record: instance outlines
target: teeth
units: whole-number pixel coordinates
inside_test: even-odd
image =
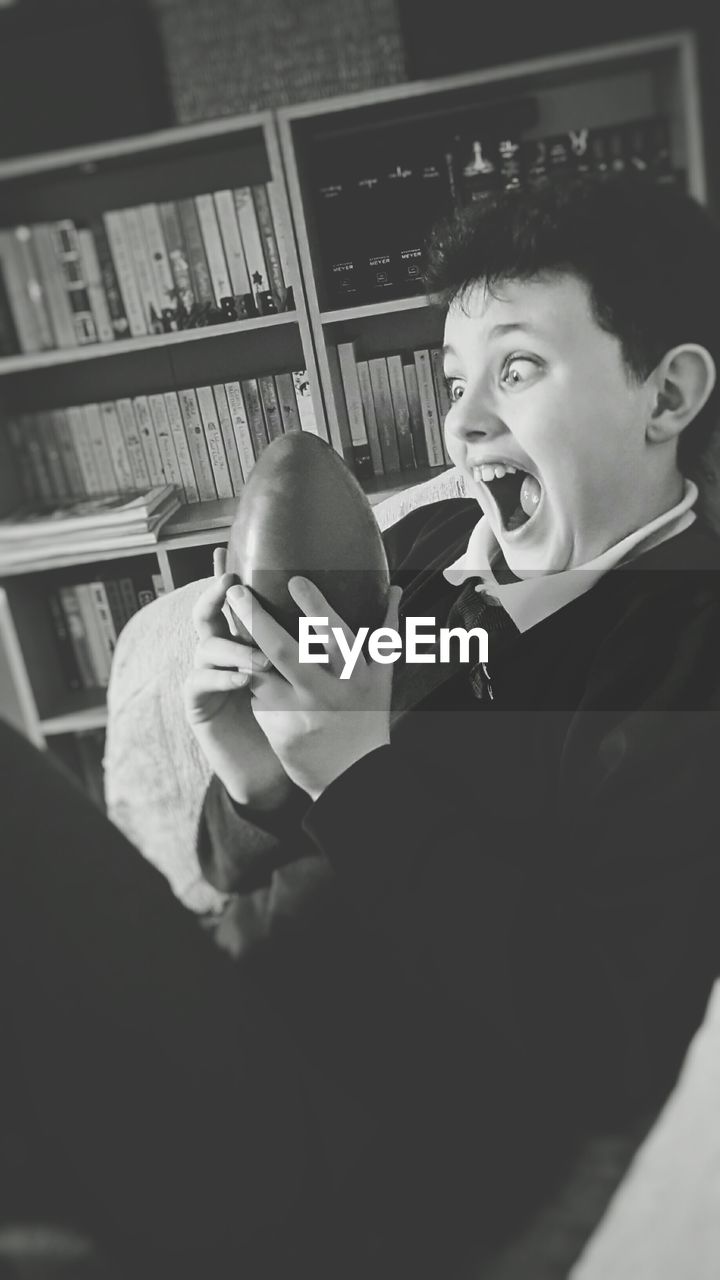
[[[509,464],[499,463],[493,464],[484,464],[473,469],[476,480],[478,478],[487,483],[495,479],[499,479],[509,474],[517,474],[517,468]]]

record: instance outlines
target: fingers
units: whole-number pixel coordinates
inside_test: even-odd
[[[259,603],[250,590],[236,585],[231,587],[227,594],[227,602],[238,619],[244,626],[275,669],[291,683],[296,683],[302,678],[303,670],[299,661],[297,643],[285,630]]]
[[[231,639],[218,636],[209,636],[198,645],[195,654],[195,667],[225,668],[252,673],[259,673],[269,670],[270,664],[265,655],[255,648]]]
[[[222,609],[227,591],[234,581],[233,575],[225,574],[214,579],[198,598],[193,609],[193,620],[198,637],[201,641],[210,636],[227,636],[228,632],[226,624],[222,614]]]
[[[246,671],[225,670],[209,668],[203,668],[190,672],[185,683],[185,695],[186,705],[192,705],[195,700],[211,693],[228,693],[248,686],[253,677],[251,673]]]
[[[213,567],[215,577],[220,577],[226,573],[227,549],[221,546],[215,548],[213,552]]]

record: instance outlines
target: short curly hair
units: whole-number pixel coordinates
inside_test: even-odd
[[[431,235],[427,251],[426,288],[443,307],[462,296],[480,281],[491,287],[510,280],[527,280],[566,272],[583,280],[589,289],[594,316],[601,327],[618,338],[629,376],[644,382],[668,350],[686,341],[700,344],[712,355],[720,376],[720,227],[702,206],[676,188],[639,178],[604,180],[575,179],[532,188],[489,193],[438,225]],[[717,423],[720,388],[717,384],[706,405],[679,438],[678,462],[683,472],[694,470]]]

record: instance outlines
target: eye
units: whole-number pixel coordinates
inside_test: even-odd
[[[539,362],[532,357],[521,355],[515,355],[508,358],[504,364],[500,380],[504,386],[511,388],[526,384],[539,369]]]
[[[464,386],[463,382],[458,378],[445,376],[444,380],[450,400],[454,403],[462,397]]]

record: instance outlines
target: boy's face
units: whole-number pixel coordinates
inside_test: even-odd
[[[445,327],[445,368],[452,404],[445,423],[447,447],[454,464],[467,476],[509,565],[518,576],[559,571],[583,564],[650,519],[648,486],[657,486],[657,476],[648,465],[645,430],[653,400],[650,386],[634,383],[625,368],[618,339],[601,329],[592,313],[588,288],[578,277],[565,274],[524,282],[511,281],[496,287],[493,298],[481,283],[450,308]],[[514,466],[518,472],[491,479],[494,464]]]

